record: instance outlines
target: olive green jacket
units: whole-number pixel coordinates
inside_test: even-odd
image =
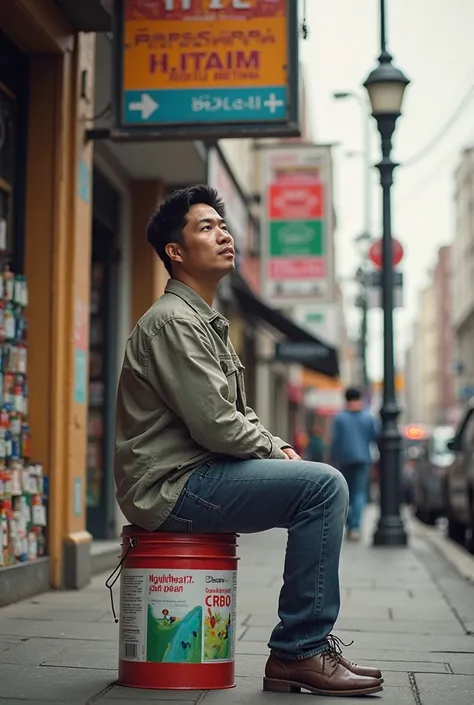
[[[155,530],[167,519],[192,471],[217,455],[233,456],[244,459],[257,458],[286,458],[281,449],[289,445],[266,430],[246,403],[242,365],[228,337],[229,322],[211,307],[193,290],[172,278],[168,283],[164,295],[152,305],[136,325],[127,342],[118,389],[115,442],[115,478],[118,503],[127,520],[147,530]]]

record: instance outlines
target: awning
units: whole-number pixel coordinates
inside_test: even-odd
[[[277,344],[278,359],[282,361],[298,363],[309,369],[326,376],[334,378],[339,376],[338,350],[315,337],[292,321],[279,311],[269,306],[251,290],[249,286],[239,274],[235,273],[232,279],[232,289],[237,300],[245,312],[252,314],[268,324],[286,337],[287,341]]]

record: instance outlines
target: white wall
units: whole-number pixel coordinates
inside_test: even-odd
[[[252,193],[253,179],[252,181],[253,165],[253,139],[224,139],[219,141],[219,145],[234,175],[243,191],[247,193]]]

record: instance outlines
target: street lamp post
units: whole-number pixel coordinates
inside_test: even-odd
[[[350,98],[357,100],[361,111],[363,131],[363,169],[364,199],[364,214],[363,231],[357,236],[356,241],[362,250],[362,265],[357,279],[361,289],[358,300],[361,311],[360,344],[361,374],[362,388],[366,397],[369,392],[369,381],[367,367],[368,302],[367,297],[367,254],[365,246],[371,239],[371,219],[372,213],[371,190],[371,171],[372,167],[370,153],[370,114],[367,102],[360,94],[350,91],[339,91],[333,93],[333,97],[338,100]]]
[[[391,160],[392,138],[397,120],[400,115],[405,90],[409,82],[403,73],[392,64],[392,58],[386,46],[385,0],[380,0],[381,38],[381,53],[379,57],[379,64],[369,75],[364,84],[369,96],[373,116],[376,120],[381,139],[382,158],[377,167],[380,173],[382,190],[383,224],[382,247],[382,301],[384,328],[383,353],[384,378],[383,383],[383,401],[381,411],[382,423],[380,457],[380,518],[373,539],[375,546],[406,546],[407,536],[400,512],[401,438],[398,428],[397,419],[400,411],[397,405],[395,383],[393,307],[394,301],[394,284],[393,247],[391,229],[391,187],[393,183],[393,173],[397,164]]]

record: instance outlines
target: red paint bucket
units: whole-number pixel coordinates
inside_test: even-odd
[[[175,534],[144,531],[132,525],[123,526],[122,537],[123,570],[121,575],[120,610],[119,685],[137,688],[209,690],[235,687],[235,656],[237,557],[237,536],[222,534]]]

